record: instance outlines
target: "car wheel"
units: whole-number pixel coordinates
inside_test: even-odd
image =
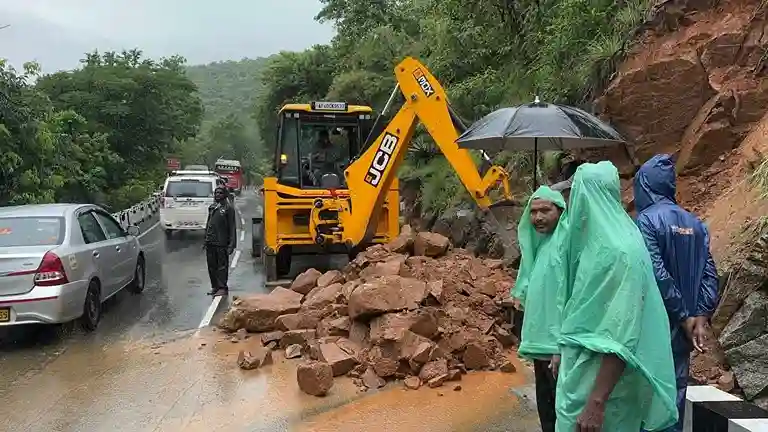
[[[81,327],[88,332],[94,331],[97,328],[101,318],[101,314],[102,306],[100,296],[100,289],[98,283],[95,281],[91,281],[88,287],[84,304],[84,309],[83,314],[80,320]]]
[[[136,294],[142,293],[145,287],[145,279],[146,273],[145,264],[143,256],[139,255],[136,266],[133,280],[128,287],[129,292]]]

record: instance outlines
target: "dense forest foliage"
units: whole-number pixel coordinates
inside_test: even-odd
[[[319,0],[324,5],[316,20],[334,23],[338,33],[331,43],[296,52],[282,52],[265,59],[247,59],[187,67],[179,57],[150,61],[138,51],[87,55],[79,69],[42,76],[34,63],[17,72],[0,61],[0,204],[60,201],[87,201],[101,203],[116,209],[132,204],[157,186],[163,174],[164,157],[176,154],[186,163],[212,164],[219,156],[243,160],[251,183],[267,172],[271,141],[260,137],[273,137],[277,109],[284,103],[325,99],[362,103],[381,109],[395,82],[392,68],[407,54],[424,62],[446,87],[452,104],[465,119],[474,120],[498,107],[531,101],[537,94],[542,100],[586,106],[599,93],[620,59],[631,34],[645,18],[650,0]],[[457,203],[464,191],[453,172],[423,133],[416,138],[400,178],[422,188],[423,209],[436,214]],[[495,159],[513,172],[530,172],[534,160],[527,154],[500,154]]]
[[[474,120],[498,107],[529,102],[537,95],[545,101],[584,105],[596,95],[614,70],[629,37],[644,19],[649,6],[649,0],[415,0],[320,0],[324,7],[316,19],[335,23],[338,33],[330,45],[319,45],[302,52],[283,52],[269,59],[261,78],[264,88],[255,109],[262,136],[274,128],[274,112],[286,101],[330,99],[369,104],[381,110],[395,82],[392,68],[405,56],[413,56],[424,62],[447,89],[452,104],[464,118]],[[461,199],[463,189],[444,159],[421,136],[416,139],[426,145],[415,146],[400,177],[420,183],[424,210],[439,213]],[[503,154],[496,161],[507,165],[512,171],[531,172],[531,156]]]
[[[185,75],[182,58],[174,57],[154,61],[143,58],[141,51],[133,50],[120,53],[109,52],[88,54],[78,69],[41,76],[38,65],[28,63],[21,72],[0,61],[0,205],[45,202],[97,202],[116,211],[142,200],[158,186],[164,175],[165,156],[178,150],[181,143],[197,135],[203,112],[203,108],[195,86]]]
[[[186,74],[197,87],[205,110],[200,133],[197,137],[184,143],[179,153],[184,164],[205,164],[211,167],[218,157],[240,160],[243,164],[249,181],[258,183],[258,177],[264,175],[268,169],[260,135],[253,115],[253,107],[262,91],[260,78],[262,69],[268,60],[262,58],[233,61],[217,62],[204,65],[187,66]]]

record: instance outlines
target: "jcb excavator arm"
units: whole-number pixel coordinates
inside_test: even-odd
[[[323,209],[333,209],[338,210],[342,241],[350,248],[367,241],[375,231],[383,202],[407,152],[418,121],[423,124],[464,185],[481,209],[489,209],[492,203],[488,194],[498,183],[502,184],[504,199],[511,200],[508,173],[501,167],[491,166],[482,178],[468,150],[459,148],[456,143],[458,133],[451,118],[445,90],[425,66],[415,59],[407,57],[394,68],[399,89],[405,98],[405,102],[384,130],[366,151],[344,171],[349,192],[348,198],[332,198],[316,204],[316,211]]]

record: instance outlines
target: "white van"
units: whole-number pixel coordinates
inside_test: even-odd
[[[161,199],[160,214],[160,223],[167,237],[175,231],[197,231],[205,229],[207,220],[209,206],[214,202],[214,191],[218,183],[216,176],[206,175],[196,176],[185,175],[181,176],[171,176],[166,179]]]

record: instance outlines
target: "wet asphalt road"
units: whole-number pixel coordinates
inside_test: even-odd
[[[140,296],[121,292],[107,303],[98,331],[85,335],[77,326],[18,328],[0,331],[0,430],[5,431],[213,431],[357,431],[361,430],[480,431],[536,431],[534,414],[527,402],[531,397],[528,374],[465,377],[462,394],[448,389],[405,392],[395,383],[376,393],[359,393],[350,381],[338,380],[330,396],[318,399],[300,393],[295,384],[295,363],[277,358],[270,371],[240,371],[236,366],[237,352],[256,339],[236,344],[205,326],[212,298],[204,294],[209,288],[201,235],[186,235],[167,240],[153,220],[143,227],[141,240],[147,254],[147,287]],[[241,231],[230,272],[230,296],[266,291],[263,276],[250,254],[250,222],[258,199],[251,191],[236,200]],[[293,274],[302,270],[311,263],[301,259],[295,263]],[[228,305],[223,300],[211,322],[215,322]],[[415,408],[402,409],[408,399]]]

